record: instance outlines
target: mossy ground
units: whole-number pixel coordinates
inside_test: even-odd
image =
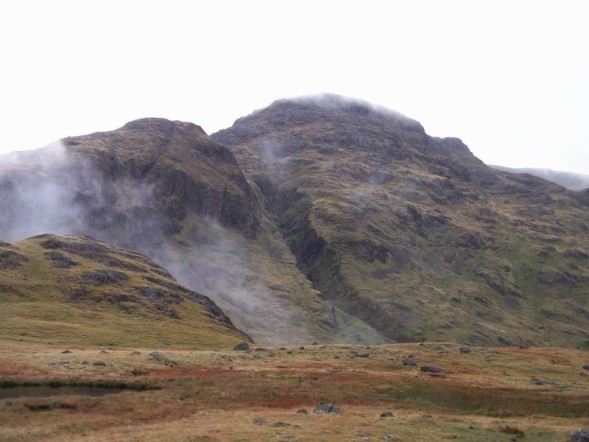
[[[540,441],[566,441],[570,432],[589,425],[589,381],[582,368],[589,358],[587,352],[554,348],[472,348],[470,353],[461,353],[457,345],[440,343],[373,346],[318,346],[275,348],[256,348],[251,351],[201,351],[154,348],[104,349],[5,343],[0,345],[0,379],[19,381],[101,382],[107,385],[122,382],[146,385],[162,389],[137,392],[131,391],[95,398],[81,396],[5,399],[0,400],[0,440],[13,441],[52,440],[159,440],[163,441],[230,440],[323,440],[327,441],[384,440],[416,441],[420,440],[509,441],[521,436]],[[312,411],[319,401],[330,402],[343,409],[343,415],[316,414]],[[419,371],[420,365],[435,365],[445,370],[440,375]],[[159,364],[149,353],[158,350],[172,365]],[[412,354],[418,367],[404,366],[401,361]],[[43,411],[30,410],[55,403],[68,405]],[[254,419],[264,419],[263,425],[254,424]],[[104,362],[103,366],[93,366],[95,360]],[[394,416],[379,417],[386,410]],[[303,407],[309,414],[297,413]]]

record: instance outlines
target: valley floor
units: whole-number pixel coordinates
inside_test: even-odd
[[[573,430],[589,427],[589,371],[582,368],[589,363],[589,352],[559,348],[483,348],[461,349],[458,345],[444,343],[404,344],[368,347],[346,345],[281,348],[254,348],[250,351],[227,350],[207,351],[153,349],[66,348],[22,343],[2,343],[0,347],[0,386],[24,388],[0,388],[0,441],[80,440],[97,441],[158,441],[375,441],[383,440],[416,441],[444,440],[489,441],[533,440],[538,441],[568,441]],[[33,385],[104,387],[117,392],[97,397],[70,393],[45,397],[2,397],[2,393],[34,389]],[[332,403],[343,410],[341,414],[313,412],[319,402]],[[442,373],[424,372],[420,367],[438,367]],[[412,359],[416,365],[403,365],[403,359]]]

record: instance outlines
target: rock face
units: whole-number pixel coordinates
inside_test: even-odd
[[[165,227],[173,232],[181,228],[180,223],[192,214],[209,217],[228,227],[235,228],[248,237],[253,237],[260,228],[261,210],[252,191],[240,170],[233,155],[224,147],[211,140],[200,127],[190,123],[174,122],[162,119],[144,119],[131,122],[116,131],[63,139],[67,151],[74,160],[89,161],[98,168],[104,186],[112,182],[112,187],[105,193],[113,196],[113,202],[118,203],[116,196],[118,183],[128,181],[151,187],[151,201],[157,213],[164,216]],[[88,198],[84,201],[90,206],[97,209],[91,218],[100,230],[113,219],[125,218],[125,213],[110,213],[99,210],[104,208],[96,198],[100,196],[92,193],[95,189],[77,189]]]
[[[489,168],[476,158],[458,138],[431,138],[419,123],[393,112],[333,95],[296,100],[282,100],[235,122],[232,127],[212,135],[215,140],[231,148],[244,172],[261,189],[266,209],[273,214],[282,233],[302,269],[313,284],[335,307],[362,320],[393,340],[455,340],[469,344],[506,345],[524,341],[534,345],[585,345],[589,340],[589,310],[586,296],[589,273],[584,256],[589,256],[589,199],[584,192],[573,192],[533,176],[509,174]]]

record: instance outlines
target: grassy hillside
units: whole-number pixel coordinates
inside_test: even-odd
[[[508,174],[486,167],[456,138],[430,138],[419,123],[401,115],[360,102],[329,96],[297,100],[283,100],[237,121],[233,127],[213,135],[216,140],[231,147],[246,174],[257,183],[265,198],[266,208],[274,214],[284,238],[297,257],[298,264],[320,292],[336,306],[395,340],[448,340],[489,345],[544,345],[589,346],[589,215],[586,192],[572,192],[533,176]]]
[[[304,343],[319,340],[326,342],[341,341],[354,334],[357,342],[364,342],[367,332],[372,343],[378,334],[365,325],[361,331],[350,334],[343,323],[334,317],[333,310],[298,269],[293,256],[273,222],[264,211],[259,190],[247,182],[230,150],[211,139],[197,125],[160,119],[144,119],[131,122],[117,130],[64,139],[62,145],[15,155],[0,162],[0,238],[9,241],[47,232],[89,235],[102,241],[139,251],[167,269],[182,284],[213,299],[231,316],[237,326],[247,331],[259,343]]]
[[[82,346],[87,345],[116,347],[226,348],[249,338],[234,327],[228,317],[207,298],[179,285],[168,272],[140,254],[92,240],[88,237],[70,236],[42,235],[9,244],[4,242],[0,244],[0,340],[7,342],[45,343],[63,346]]]

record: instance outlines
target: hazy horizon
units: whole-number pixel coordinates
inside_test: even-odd
[[[210,134],[231,126],[234,121],[279,99],[321,93],[330,93],[365,100],[403,114],[420,122],[431,136],[460,138],[485,163],[517,168],[528,167],[589,174],[589,60],[582,56],[589,32],[584,22],[586,4],[579,0],[506,2],[470,2],[461,0],[400,2],[302,1],[295,3],[254,0],[250,2],[225,1],[207,2],[172,1],[82,2],[58,0],[51,2],[11,3],[5,7],[0,32],[3,43],[0,113],[4,124],[0,152],[38,148],[65,137],[113,130],[136,118],[155,117],[194,122]]]

